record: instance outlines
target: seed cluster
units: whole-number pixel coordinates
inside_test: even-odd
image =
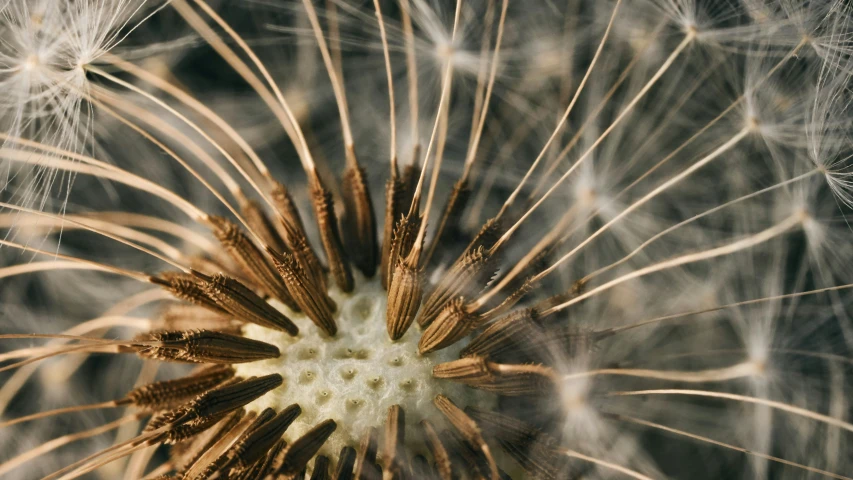
[[[417,355],[418,332],[413,330],[395,342],[389,338],[385,326],[386,295],[377,278],[369,280],[359,277],[356,282],[358,288],[352,295],[330,288],[330,295],[339,307],[334,319],[340,327],[337,336],[331,337],[312,327],[306,315],[291,311],[285,305],[277,305],[302,328],[296,338],[281,332],[254,325],[244,326],[244,336],[279,346],[282,354],[277,358],[234,366],[238,376],[248,377],[278,373],[284,377],[283,385],[247,407],[254,412],[268,408],[280,409],[294,402],[302,407],[302,413],[286,431],[285,440],[297,438],[322,419],[334,419],[340,426],[329,438],[319,453],[334,456],[346,445],[357,445],[369,428],[383,424],[389,408],[396,404],[408,412],[406,428],[416,432],[418,422],[424,419],[440,423],[441,413],[431,406],[432,398],[441,393],[451,396],[461,406],[476,405],[487,408],[496,402],[492,395],[433,378],[433,366],[458,358],[459,347],[446,349],[427,356]],[[412,436],[406,447],[423,455],[427,450],[418,436]]]

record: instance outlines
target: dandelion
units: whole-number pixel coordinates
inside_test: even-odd
[[[548,2],[395,0],[216,3],[207,0],[11,2],[2,3],[2,161],[7,173],[0,202],[2,309],[0,412],[0,474],[20,478],[280,479],[507,478],[849,478],[851,303],[851,246],[850,47],[853,13],[845,2],[630,0]],[[180,41],[164,37],[161,26],[179,24]],[[67,180],[57,196],[52,186],[56,174]]]

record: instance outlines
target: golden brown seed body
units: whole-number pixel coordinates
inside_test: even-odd
[[[344,245],[357,268],[368,278],[374,275],[377,267],[378,245],[376,235],[376,221],[369,189],[367,184],[364,170],[353,162],[345,171],[342,181],[342,194],[345,214],[341,223],[341,229],[345,234],[347,241]]]
[[[311,181],[311,196],[320,235],[326,255],[331,275],[338,287],[345,292],[351,292],[354,286],[352,274],[342,244],[331,194],[324,187],[316,175]]]
[[[256,286],[298,312],[298,307],[288,291],[286,286],[277,273],[270,260],[237,225],[223,218],[213,216],[208,219],[218,240],[231,257],[242,269],[246,277],[252,280]]]
[[[388,292],[388,297],[386,309],[386,324],[389,337],[393,340],[397,340],[403,336],[412,324],[419,309],[423,292],[423,284],[422,271],[417,267],[411,267],[404,259],[398,259]]]
[[[291,335],[298,335],[298,327],[285,315],[270,305],[260,297],[240,282],[223,274],[219,273],[209,277],[201,274],[196,274],[204,280],[204,291],[211,298],[223,309],[239,319],[266,327],[286,332]]]

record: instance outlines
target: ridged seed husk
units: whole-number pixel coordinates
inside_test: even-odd
[[[257,414],[253,412],[249,412],[239,409],[236,413],[243,413],[235,423],[230,421],[230,416],[226,418],[225,422],[228,422],[230,426],[226,429],[218,430],[218,435],[208,444],[206,449],[202,450],[195,460],[184,469],[181,470],[184,474],[183,478],[195,480],[205,480],[216,474],[217,462],[226,459],[221,455],[227,451],[236,439],[240,437],[254,420]]]
[[[342,244],[331,194],[323,186],[318,177],[311,178],[311,196],[321,240],[325,251],[331,275],[339,289],[345,292],[351,292],[354,287],[352,273],[345,254]]]
[[[162,413],[152,418],[146,427],[146,433],[167,426],[177,426],[198,419],[202,419],[225,415],[248,404],[282,384],[284,378],[278,374],[269,375],[242,380],[235,379],[200,395],[191,401],[173,410]]]
[[[350,257],[358,269],[368,278],[375,274],[378,260],[378,247],[376,231],[376,221],[369,189],[366,180],[364,170],[360,167],[352,165],[345,170],[342,180],[342,196],[345,208],[340,230],[344,232],[346,241],[344,244]]]
[[[480,317],[467,311],[464,298],[459,297],[448,302],[437,317],[423,333],[418,345],[419,353],[424,354],[445,348],[455,343],[467,335],[481,324]]]
[[[273,182],[270,197],[279,215],[285,220],[295,227],[304,232],[305,228],[297,207],[291,195],[286,186],[279,182]],[[285,234],[284,238],[287,242],[287,237]]]
[[[356,458],[356,451],[352,447],[346,446],[340,450],[338,457],[338,461],[333,480],[353,480],[353,471]]]
[[[254,431],[272,419],[275,415],[275,411],[270,408],[266,408],[254,417],[251,422],[247,425],[242,430],[234,442],[217,457],[206,466],[204,474],[208,477],[212,477],[216,474],[227,474],[228,479],[237,476],[240,467],[233,468],[238,460],[242,451],[239,447],[244,440]]]
[[[313,469],[310,480],[330,480],[329,467],[330,463],[328,457],[321,455],[317,456],[314,462]]]
[[[473,447],[481,452],[487,461],[491,480],[495,480],[499,478],[498,470],[489,448],[485,442],[478,426],[465,412],[460,409],[447,397],[443,395],[438,395],[433,399],[436,406],[467,442]]]
[[[244,480],[260,480],[270,478],[272,478],[276,471],[276,467],[275,462],[281,452],[285,449],[287,444],[283,439],[279,439],[269,450],[266,454],[262,462],[259,462],[260,466],[255,474],[246,476]]]
[[[244,436],[237,440],[229,451],[238,467],[246,468],[260,459],[279,441],[286,430],[301,413],[301,408],[297,405],[291,405],[266,421],[262,421],[259,416],[257,424],[249,428]]]
[[[156,382],[138,387],[130,391],[123,399],[138,408],[151,411],[171,408],[213,388],[234,376],[235,370],[229,365],[214,365],[205,367],[186,377],[171,380]]]
[[[413,322],[420,306],[423,289],[422,269],[413,267],[405,260],[400,258],[397,263],[388,292],[386,310],[386,327],[390,338],[395,341],[404,335]]]
[[[219,242],[232,258],[243,270],[246,276],[251,279],[259,288],[280,301],[297,312],[299,308],[288,291],[286,286],[277,273],[269,259],[237,225],[223,218],[213,216],[208,219]]]
[[[561,456],[557,452],[560,443],[549,435],[522,421],[510,416],[473,407],[469,407],[465,410],[478,424],[488,436],[497,440],[503,450],[517,461],[531,477],[549,480],[562,479],[567,467]]]
[[[203,454],[211,449],[226,433],[234,428],[244,417],[244,410],[237,410],[218,423],[215,427],[183,442],[179,442],[172,447],[169,452],[172,464],[177,472],[184,472],[200,458]]]
[[[416,214],[403,216],[395,223],[392,236],[387,262],[387,284],[390,288],[398,261],[406,258],[409,253],[413,248],[421,222],[421,218]]]
[[[528,344],[528,340],[535,336],[536,326],[536,315],[534,309],[527,308],[511,312],[504,317],[490,324],[464,347],[460,353],[461,356],[499,357],[504,354],[514,352]]]
[[[301,471],[322,446],[330,435],[334,432],[337,426],[333,420],[326,420],[312,429],[287,447],[283,454],[283,460],[281,468],[281,473],[286,474],[293,474]]]
[[[553,387],[552,377],[549,370],[545,367],[533,365],[513,365],[501,369],[502,365],[487,361],[480,357],[469,357],[436,365],[433,369],[434,378],[446,379],[467,385],[471,387],[508,396],[524,396],[541,395],[550,393]]]
[[[151,439],[146,442],[150,445],[159,444],[174,445],[192,438],[209,429],[226,417],[223,413],[222,415],[214,415],[197,418],[172,427]]]
[[[152,282],[160,285],[177,298],[188,302],[194,305],[200,306],[220,314],[227,314],[228,312],[219,305],[216,300],[210,297],[205,290],[204,286],[204,282],[191,274],[182,272],[161,272],[158,277],[151,277]]]
[[[240,282],[219,272],[209,277],[204,276],[204,291],[211,298],[215,300],[220,307],[239,319],[265,327],[282,331],[294,336],[298,334],[298,327],[285,315],[270,305],[264,300]]]
[[[278,251],[284,251],[287,247],[286,243],[264,210],[258,202],[254,200],[247,200],[241,204],[241,213],[249,228],[259,236],[264,243]]]
[[[478,247],[462,255],[443,276],[424,302],[418,320],[419,325],[425,327],[432,323],[440,313],[442,309],[452,298],[462,296],[472,299],[486,287],[497,269],[497,256],[490,254],[482,245]]]
[[[302,267],[310,277],[311,281],[317,285],[319,289],[323,290],[327,288],[323,269],[317,256],[307,238],[303,221],[289,192],[283,184],[274,181],[271,197],[281,220],[278,224],[283,239]]]
[[[147,333],[144,337],[147,342],[158,342],[154,345],[145,345],[138,350],[139,355],[160,360],[193,363],[239,364],[278,357],[281,351],[275,346],[259,341],[218,331],[204,330],[189,330],[187,331],[163,331]]]
[[[435,469],[441,480],[452,480],[454,476],[453,466],[447,449],[431,423],[425,419],[420,422],[423,433],[431,452],[435,465]]]
[[[293,256],[287,253],[281,254],[273,253],[273,261],[281,277],[291,292],[295,300],[308,317],[322,330],[328,335],[333,336],[337,333],[337,327],[333,315],[334,311],[330,307],[330,300],[326,300],[327,294],[323,291],[319,291],[315,285],[308,281],[301,267]]]
[[[298,261],[312,283],[317,286],[318,290],[327,291],[327,286],[325,271],[312,247],[304,231],[296,228],[291,224],[283,222],[283,229],[288,232],[290,251]]]
[[[412,153],[412,162],[404,167],[400,180],[403,185],[402,192],[401,205],[406,209],[412,204],[414,194],[421,172],[421,166],[418,164],[420,152],[420,146],[416,145]]]
[[[405,443],[405,411],[398,405],[393,405],[389,410],[386,419],[382,453],[383,471],[386,478],[389,476],[396,478],[404,471],[405,457],[404,447]]]
[[[466,248],[461,257],[467,253],[475,250],[480,247],[482,247],[488,250],[499,240],[503,232],[503,223],[498,219],[493,217],[486,221],[478,232]]]
[[[403,215],[402,199],[405,195],[404,189],[404,185],[399,179],[396,172],[392,172],[391,178],[387,179],[385,194],[385,218],[383,228],[383,238],[381,250],[380,270],[381,278],[381,285],[385,290],[388,286],[388,271],[389,259],[396,220]]]

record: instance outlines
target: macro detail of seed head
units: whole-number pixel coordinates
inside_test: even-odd
[[[853,408],[853,226],[853,7],[841,0],[10,0],[0,1],[0,447],[0,479],[317,480],[852,478]]]
[[[283,353],[278,358],[235,366],[237,375],[248,377],[276,373],[284,375],[283,385],[249,406],[250,412],[270,408],[279,409],[294,403],[302,406],[302,413],[287,431],[286,440],[291,441],[308,431],[315,422],[328,418],[337,419],[341,424],[323,446],[321,453],[333,457],[346,445],[356,445],[370,428],[384,424],[389,408],[397,404],[407,413],[406,428],[415,431],[422,420],[440,423],[442,415],[431,407],[432,399],[439,394],[451,395],[464,405],[495,406],[495,397],[485,392],[465,388],[454,383],[437,381],[432,377],[435,365],[458,358],[460,347],[449,349],[427,356],[417,355],[417,332],[407,332],[399,341],[391,341],[385,329],[385,293],[376,279],[359,279],[359,288],[354,294],[345,294],[333,287],[329,294],[339,307],[334,317],[341,328],[333,338],[317,330],[307,328],[297,337],[258,326],[247,326],[243,332],[246,337],[279,345]],[[424,441],[412,436],[405,445],[415,452],[428,453]],[[303,315],[285,311],[295,321],[309,322]]]

